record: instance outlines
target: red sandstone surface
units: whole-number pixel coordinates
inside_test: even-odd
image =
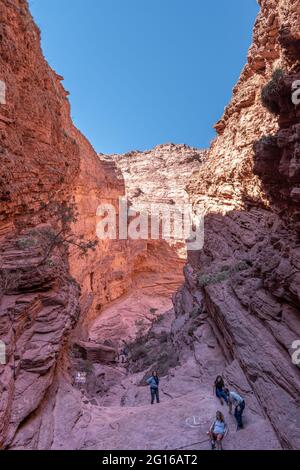
[[[247,63],[233,92],[232,100],[216,127],[218,135],[208,152],[173,144],[161,145],[150,151],[108,156],[98,155],[72,123],[67,95],[60,77],[47,65],[40,47],[40,35],[24,0],[0,0],[0,79],[7,84],[6,104],[0,106],[0,338],[7,346],[7,363],[0,366],[0,447],[7,449],[175,449],[209,449],[206,432],[220,404],[211,392],[215,375],[222,373],[229,386],[239,391],[246,398],[245,429],[236,434],[234,419],[224,410],[231,431],[223,444],[226,449],[300,449],[299,410],[300,372],[291,359],[293,341],[300,339],[300,277],[299,230],[300,153],[299,110],[292,102],[290,92],[293,81],[300,78],[300,0],[262,0]],[[174,203],[186,201],[205,207],[205,241],[203,251],[186,253],[184,241],[103,240],[83,258],[74,246],[67,252],[58,246],[46,260],[42,241],[50,229],[57,230],[57,222],[47,207],[50,201],[76,203],[79,214],[71,230],[87,240],[95,238],[97,206],[102,203],[112,203],[117,209],[119,196],[127,196],[133,209],[146,202]],[[161,375],[161,404],[151,408],[144,378],[156,367]],[[268,96],[278,113],[272,114],[261,104],[261,91],[278,68],[284,72]],[[80,385],[75,383],[78,372],[85,374],[86,382]]]

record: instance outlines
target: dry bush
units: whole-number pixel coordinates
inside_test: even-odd
[[[267,110],[273,114],[278,114],[280,110],[279,108],[278,101],[280,94],[282,83],[283,83],[284,73],[282,69],[276,69],[273,74],[271,80],[268,84],[263,87],[261,94],[261,100],[263,105]]]

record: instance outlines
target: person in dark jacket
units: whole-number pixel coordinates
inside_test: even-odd
[[[159,379],[158,375],[156,371],[153,371],[152,375],[151,377],[147,379],[147,383],[150,387],[151,397],[151,404],[154,404],[155,398],[158,404],[159,402],[160,404],[159,395]]]

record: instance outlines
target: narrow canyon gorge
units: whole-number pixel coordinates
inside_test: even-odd
[[[300,79],[300,0],[259,0],[260,7],[246,64],[234,89],[231,101],[215,126],[217,134],[209,149],[196,149],[183,144],[161,144],[146,152],[133,151],[123,155],[99,155],[72,122],[67,92],[62,85],[63,78],[53,71],[44,58],[40,43],[40,32],[31,15],[27,0],[0,0],[0,81],[6,85],[5,100],[0,106],[0,339],[5,348],[5,359],[0,365],[0,448],[8,450],[210,449],[206,433],[220,404],[213,392],[214,379],[220,374],[231,389],[237,390],[246,400],[245,428],[237,433],[234,417],[223,407],[229,426],[223,449],[300,449],[300,364],[292,360],[294,342],[300,340],[300,106],[292,101],[293,84]],[[136,211],[149,204],[202,206],[204,213],[204,246],[198,250],[187,250],[186,239],[99,239],[95,245],[99,205],[111,204],[119,215],[121,202],[125,197],[131,210]],[[161,404],[151,406],[149,388],[145,380],[156,369],[161,377]],[[76,243],[58,243],[64,222]],[[83,251],[84,241],[91,241],[89,249]]]

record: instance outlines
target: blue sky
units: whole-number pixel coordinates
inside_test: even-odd
[[[132,150],[144,150],[166,142],[183,143],[200,148],[207,147],[215,134],[212,126],[221,116],[230,99],[232,90],[246,61],[248,47],[251,43],[253,25],[258,9],[257,0],[29,0],[31,11],[42,32],[42,45],[45,56],[52,67],[65,78],[64,85],[69,92],[74,123],[89,139],[98,153],[122,153]]]

